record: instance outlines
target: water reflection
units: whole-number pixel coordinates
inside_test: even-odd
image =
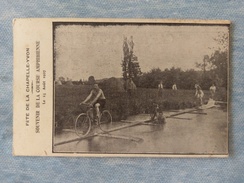
[[[155,124],[139,125],[112,132],[110,134],[115,136],[116,138],[112,137],[100,136],[93,137],[85,140],[78,141],[55,147],[55,152],[76,152],[99,153],[202,153],[221,154],[228,152],[228,146],[227,111],[226,106],[220,104],[220,106],[202,111],[197,114],[188,113],[180,115],[181,118],[190,118],[193,120],[188,120],[169,118],[166,119],[166,123],[160,124]],[[68,139],[66,138],[77,138],[74,133],[67,134],[67,133],[56,137],[55,141],[63,141]],[[148,119],[148,115],[140,115],[132,117],[130,120],[140,121]],[[124,123],[114,123],[115,126],[128,125]],[[103,132],[97,128],[96,128],[94,133]],[[132,140],[137,138],[144,139],[140,141]],[[122,137],[129,137],[127,139]],[[117,137],[121,136],[121,138],[117,138]]]
[[[145,131],[140,132],[143,134],[150,133],[158,131],[163,131],[164,128],[166,124],[166,121],[165,123],[159,124],[152,123],[148,124],[144,124],[149,127],[144,129]]]

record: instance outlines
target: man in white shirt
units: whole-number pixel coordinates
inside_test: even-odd
[[[211,87],[210,86],[211,98],[213,99],[216,91],[216,87],[213,83]]]
[[[172,90],[177,90],[177,87],[175,83],[174,83],[172,87]]]
[[[196,84],[195,86],[196,92],[195,93],[195,97],[196,97],[198,101],[200,106],[202,106],[203,102],[203,98],[204,94],[200,86]]]
[[[162,98],[163,92],[163,82],[161,80],[158,86],[158,97]]]

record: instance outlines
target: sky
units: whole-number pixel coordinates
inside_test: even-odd
[[[58,25],[55,30],[55,45],[54,43],[56,58],[56,78],[60,77],[60,76],[74,80],[78,80],[83,79],[87,80],[89,76],[93,76],[97,79],[100,79],[114,77],[121,77],[122,75],[121,61],[123,56],[123,41],[125,36],[129,39],[133,35],[134,47],[134,54],[137,56],[142,72],[147,72],[154,68],[159,68],[163,70],[167,68],[176,67],[184,70],[191,69],[197,69],[195,65],[196,62],[202,62],[204,55],[211,55],[212,52],[220,46],[214,39],[218,37],[219,34],[228,33],[228,28],[224,26],[198,26],[186,25],[182,26],[154,25],[144,25],[140,26],[136,25],[118,25],[96,26],[94,27],[90,25]]]

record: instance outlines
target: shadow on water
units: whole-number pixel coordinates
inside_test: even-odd
[[[166,122],[165,122],[161,124],[154,124],[150,125],[150,124],[147,125],[148,127],[149,128],[144,130],[146,131],[142,131],[141,134],[145,134],[154,132],[159,131],[163,131],[164,127],[165,129]]]

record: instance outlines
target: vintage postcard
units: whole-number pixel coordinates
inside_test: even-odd
[[[223,20],[171,20],[149,19],[14,19],[13,24],[14,48],[14,90],[13,107],[14,111],[13,122],[13,155],[22,156],[60,156],[157,157],[228,157],[228,146],[229,100],[230,83],[229,76],[230,63],[229,56],[230,22]]]

